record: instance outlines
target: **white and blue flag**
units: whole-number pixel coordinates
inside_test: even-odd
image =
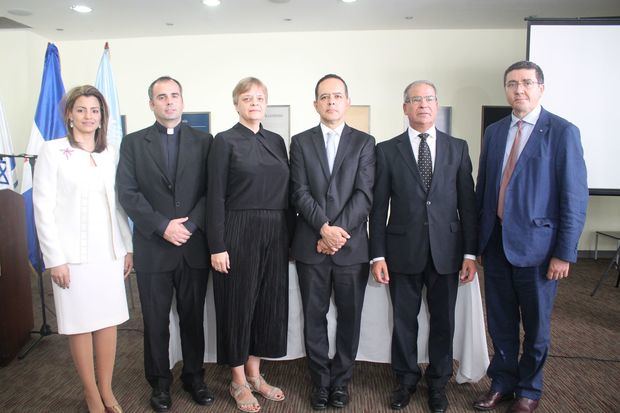
[[[104,47],[104,52],[101,59],[96,78],[95,87],[102,93],[105,98],[109,108],[109,116],[107,132],[107,143],[117,149],[117,154],[122,138],[122,128],[120,111],[115,81],[110,62],[110,51],[107,41]]]
[[[0,190],[7,189],[15,190],[17,186],[17,178],[15,175],[15,158],[1,157],[0,155]],[[0,154],[4,154],[13,155],[13,146],[9,130],[4,115],[2,105],[0,102]]]
[[[62,117],[61,101],[65,92],[61,76],[59,56],[57,47],[53,43],[48,43],[45,57],[41,87],[39,98],[27,150],[27,155],[38,155],[44,141],[60,138],[66,136],[66,131]],[[30,261],[35,269],[43,270],[43,264],[38,253],[37,242],[34,224],[34,219],[32,199],[32,171],[30,162],[26,160],[23,170],[22,181],[22,193],[24,198],[26,213],[27,235]]]

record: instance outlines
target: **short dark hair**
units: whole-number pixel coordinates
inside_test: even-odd
[[[77,99],[83,96],[90,97],[95,97],[99,103],[101,116],[99,128],[95,132],[95,145],[94,152],[99,153],[104,151],[107,146],[107,131],[109,115],[108,106],[102,93],[96,87],[89,85],[85,85],[72,88],[64,97],[62,104],[64,107],[63,117],[67,133],[67,137],[72,147],[80,147],[76,141],[73,132],[73,127],[70,115],[75,105]]]
[[[153,100],[153,89],[156,83],[166,81],[172,81],[176,83],[179,87],[179,89],[182,96],[182,87],[179,81],[169,76],[161,76],[155,80],[151,83],[148,89],[148,96],[150,100]]]
[[[318,100],[318,89],[320,84],[324,81],[328,79],[337,79],[341,81],[344,85],[345,89],[345,94],[348,99],[348,87],[345,81],[339,76],[335,74],[327,74],[320,78],[315,87],[315,100]]]
[[[542,69],[536,63],[529,61],[520,61],[510,65],[504,72],[504,83],[505,85],[507,76],[511,71],[525,69],[529,70],[531,69],[535,70],[537,80],[539,84],[544,84],[544,75]]]

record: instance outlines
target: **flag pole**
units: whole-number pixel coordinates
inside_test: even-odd
[[[39,278],[39,293],[42,309],[42,324],[40,330],[31,332],[41,336],[31,344],[17,357],[23,359],[43,338],[53,333],[47,323],[43,277],[44,265],[34,220],[33,194],[32,187],[36,157],[43,142],[66,136],[66,130],[59,108],[60,102],[65,92],[60,72],[60,60],[57,47],[52,43],[48,43],[45,55],[40,93],[36,109],[32,131],[26,152],[29,153],[23,168],[22,193],[26,209],[27,234],[29,245],[29,258]]]
[[[39,334],[39,337],[33,341],[20,352],[17,357],[20,360],[25,358],[33,348],[37,346],[41,342],[44,337],[55,334],[47,322],[45,295],[45,292],[43,280],[43,271],[42,267],[43,259],[38,240],[38,236],[35,225],[34,229],[35,241],[35,251],[38,258],[38,264],[33,266],[37,274],[39,291],[39,295],[41,306],[42,323],[38,331],[34,330],[29,333],[34,334]],[[34,173],[37,155],[22,154],[14,155],[6,155],[0,154],[0,157],[18,158],[22,158],[26,160],[30,163],[32,176],[34,179]]]

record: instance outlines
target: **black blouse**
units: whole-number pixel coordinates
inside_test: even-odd
[[[208,166],[207,221],[206,226],[210,251],[212,254],[225,251],[224,234],[225,212],[232,210],[255,210],[259,209],[276,210],[287,210],[289,191],[289,166],[285,143],[281,136],[260,127],[257,134],[238,122],[233,128],[217,134],[211,147],[208,159]]]

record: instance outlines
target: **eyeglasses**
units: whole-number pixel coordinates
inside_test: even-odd
[[[428,96],[416,96],[408,97],[405,99],[405,103],[418,104],[422,102],[423,100],[427,102],[428,103],[436,102],[438,97],[430,95]]]
[[[510,81],[505,84],[506,89],[515,90],[521,85],[526,89],[530,89],[531,88],[535,85],[541,84],[543,83],[529,79],[527,79],[520,82],[516,81]]]

